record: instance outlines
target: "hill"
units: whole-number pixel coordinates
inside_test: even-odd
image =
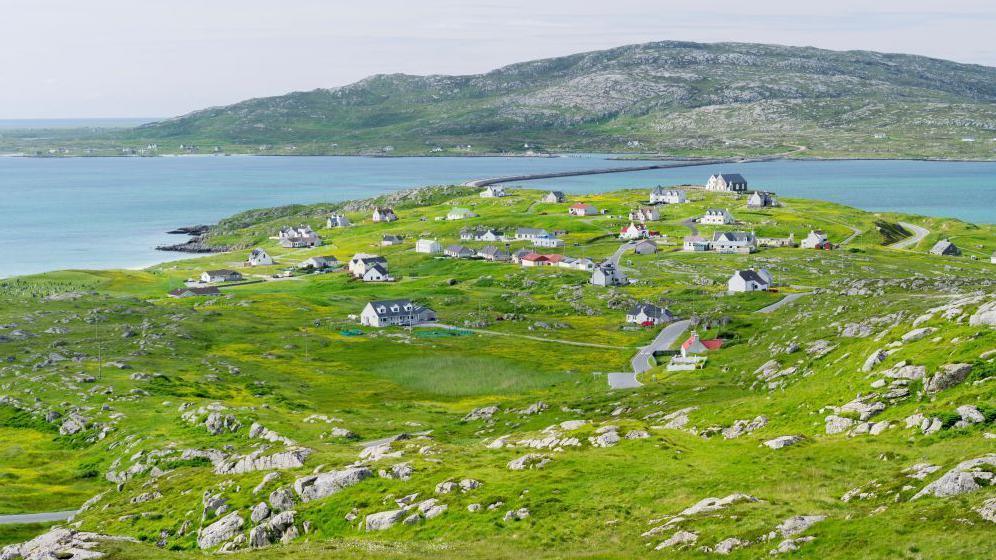
[[[996,69],[910,55],[734,43],[657,42],[515,64],[481,75],[445,76],[377,75],[348,86],[249,100],[139,127],[129,137],[159,144],[162,151],[181,143],[205,151],[216,145],[225,150],[272,153],[460,153],[594,150],[706,155],[764,155],[806,146],[809,155],[859,157],[993,157],[996,116]]]
[[[734,558],[767,558],[773,549],[816,558],[993,558],[996,392],[996,298],[989,256],[996,248],[993,228],[944,219],[866,212],[819,201],[787,198],[776,208],[748,209],[742,197],[689,187],[689,203],[660,206],[660,252],[636,255],[616,238],[627,211],[647,198],[647,190],[618,191],[541,203],[539,191],[514,190],[505,198],[483,199],[468,187],[442,187],[347,203],[284,207],[243,213],[212,227],[206,242],[245,248],[135,271],[64,271],[0,282],[0,515],[85,507],[73,528],[131,539],[96,543],[111,558],[185,559],[203,557],[203,550],[245,550],[255,558],[713,558],[718,550]],[[414,241],[422,237],[453,245],[465,227],[562,231],[565,255],[602,260],[616,253],[631,285],[594,287],[587,271],[418,254]],[[665,306],[703,338],[724,341],[697,370],[673,371],[666,367],[682,336],[646,361],[637,389],[611,389],[606,374],[632,371],[632,357],[662,329],[625,322],[627,311],[639,301]],[[765,237],[803,237],[812,229],[824,230],[836,249],[766,248],[748,255],[680,251],[685,220],[714,207],[729,208],[741,228]],[[402,298],[436,309],[439,325],[410,328],[361,326],[355,318],[369,301]],[[358,251],[383,255],[395,282],[364,283],[343,272],[309,273],[294,266],[311,256],[334,255],[343,263]],[[173,300],[165,294],[203,270],[239,269],[248,281],[220,286],[220,294]],[[769,269],[778,291],[726,294],[727,280],[735,269]],[[322,247],[287,250],[270,238],[281,226],[309,223],[325,239]],[[882,245],[908,234],[899,221],[929,230],[927,236],[907,250]],[[46,527],[0,525],[0,543],[25,540]],[[266,248],[277,264],[243,269],[249,247]],[[954,241],[964,255],[943,257],[926,253],[940,237]],[[399,221],[374,224],[369,209],[394,204]],[[566,209],[581,200],[607,212],[575,218]],[[325,216],[344,211],[353,226],[325,230]],[[57,550],[94,537],[57,531]],[[471,209],[477,218],[443,220],[453,206]],[[403,236],[401,244],[381,246],[387,234]],[[703,236],[725,228],[699,224]]]

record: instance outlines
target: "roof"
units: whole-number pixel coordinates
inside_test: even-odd
[[[564,192],[560,191],[549,191],[548,195],[549,194],[552,194],[558,197],[562,197],[564,196]]]
[[[381,317],[386,317],[399,316],[418,312],[429,309],[423,305],[413,304],[409,299],[395,299],[391,300],[385,300],[371,301],[368,303],[373,309],[376,314]]]
[[[210,270],[206,271],[208,275],[215,276],[223,276],[221,275],[227,276],[237,274],[239,273],[235,271],[228,269],[220,269],[216,270]]]
[[[683,238],[684,242],[701,243],[706,242],[706,239],[701,236],[697,235],[690,235]]]
[[[534,261],[549,260],[545,256],[537,253],[531,252],[521,257],[521,260],[528,261]]]
[[[744,184],[748,181],[739,173],[721,173],[717,175],[722,178],[726,183],[740,183]]]
[[[649,317],[655,318],[659,318],[671,316],[671,314],[668,310],[649,303],[641,303],[634,306],[630,311],[629,315],[638,315],[642,312]]]
[[[749,242],[754,239],[754,235],[749,232],[714,232],[712,239],[713,242],[721,241],[740,242]]]
[[[745,281],[752,281],[761,284],[768,284],[769,282],[763,278],[755,271],[751,269],[747,269],[745,270],[740,270],[735,272],[733,276],[738,276]]]
[[[267,254],[265,250],[261,248],[256,248],[251,251],[251,256],[256,256],[265,255]]]
[[[386,258],[381,256],[375,255],[369,255],[363,254],[354,256],[353,259],[359,262],[362,262],[367,265],[372,264],[386,263],[387,262]]]
[[[557,263],[561,262],[564,258],[564,256],[559,254],[548,254],[542,255],[547,260],[552,263]]]
[[[175,296],[179,296],[186,293],[193,295],[218,295],[221,293],[217,287],[210,286],[212,287],[188,287],[176,289],[169,292],[170,295]]]
[[[534,234],[545,234],[549,233],[544,229],[538,228],[525,228],[521,227],[516,230],[517,234],[523,235]]]
[[[377,272],[382,275],[387,277],[388,272],[382,265],[378,263],[368,269],[364,274],[364,276],[372,272]]]
[[[726,209],[721,209],[711,208],[706,210],[706,215],[722,215],[728,212]]]
[[[402,238],[396,235],[390,234],[385,234],[382,239],[386,241],[400,241]]]
[[[593,206],[587,203],[579,203],[572,204],[571,208],[584,209],[589,208],[593,208]]]
[[[315,256],[308,258],[305,262],[309,261],[313,261],[317,263],[328,262],[338,262],[338,260],[335,256],[329,255],[327,256]]]

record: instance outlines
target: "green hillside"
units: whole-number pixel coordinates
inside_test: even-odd
[[[396,193],[376,200],[279,208],[243,213],[215,226],[206,241],[241,249],[132,271],[65,271],[0,281],[0,515],[86,507],[72,527],[132,539],[98,542],[108,558],[193,559],[220,548],[256,558],[715,558],[768,558],[771,550],[810,559],[994,557],[996,442],[996,293],[993,282],[996,230],[954,220],[869,212],[814,200],[784,199],[778,208],[748,209],[744,198],[689,187],[689,204],[660,206],[660,253],[622,255],[619,264],[634,283],[620,287],[594,287],[584,271],[448,258],[413,251],[419,237],[457,244],[462,227],[562,229],[566,255],[602,260],[617,250],[626,212],[647,198],[647,189],[571,197],[563,204],[544,203],[538,190],[513,190],[507,198],[484,199],[465,186]],[[626,312],[638,301],[664,305],[705,339],[724,340],[699,370],[668,371],[666,353],[654,358],[635,389],[609,389],[607,374],[631,371],[630,359],[661,330],[625,323]],[[824,230],[837,249],[763,248],[752,255],[682,252],[683,221],[713,207],[728,208],[739,224],[698,227],[704,236],[723,229],[753,230],[760,236],[805,238],[811,229]],[[341,271],[273,277],[314,255],[333,255],[343,262],[359,251],[386,256],[394,283],[363,283]],[[416,328],[360,326],[355,317],[368,301],[406,297],[437,310],[440,325]],[[221,287],[221,295],[174,300],[165,294],[203,270],[237,268],[253,283]],[[777,290],[727,295],[727,278],[742,268],[767,268]],[[284,249],[271,238],[282,225],[311,224],[326,242],[316,249]],[[906,251],[882,245],[908,234],[899,220],[929,229],[927,237]],[[0,525],[2,543],[25,540],[44,527]],[[276,265],[243,268],[250,247],[269,250]],[[962,256],[931,256],[927,250],[942,237],[960,246]],[[583,200],[606,212],[594,216],[568,217],[567,206]],[[354,226],[325,230],[325,218],[332,210],[344,211]],[[370,209],[393,205],[399,221],[373,224]],[[476,218],[443,221],[452,205],[472,209]],[[771,313],[757,312],[791,294],[803,295]],[[405,236],[401,245],[380,246],[385,233]],[[92,537],[62,533],[69,545]]]

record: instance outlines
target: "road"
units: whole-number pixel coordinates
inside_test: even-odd
[[[683,320],[674,322],[662,329],[650,344],[641,348],[631,361],[632,372],[608,373],[608,381],[611,388],[616,389],[640,387],[642,384],[636,379],[637,375],[651,369],[650,359],[655,351],[664,351],[674,344],[677,340],[690,326],[690,320]]]
[[[691,236],[699,236],[699,231],[696,225],[695,218],[689,218],[681,222],[681,225],[689,229]]]
[[[607,259],[614,267],[619,268],[619,262],[623,254],[628,250],[634,247],[637,244],[634,242],[628,242],[623,244]]]
[[[0,525],[9,524],[22,524],[50,522],[66,520],[76,514],[78,510],[66,510],[68,511],[50,512],[27,514],[0,515]]]
[[[930,233],[929,230],[920,226],[904,222],[897,222],[903,227],[913,231],[913,236],[902,240],[889,246],[895,249],[907,249],[916,245],[926,237]]]
[[[756,313],[763,313],[765,314],[773,312],[782,307],[804,296],[812,294],[810,292],[803,293],[795,293],[786,295],[784,298],[774,303],[756,311]]]

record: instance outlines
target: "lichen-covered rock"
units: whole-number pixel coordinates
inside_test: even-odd
[[[367,478],[373,476],[373,472],[367,467],[353,467],[344,470],[322,473],[299,478],[294,483],[294,489],[304,502],[323,498],[333,494],[345,488],[356,484]]]
[[[10,545],[0,548],[0,560],[53,560],[57,559],[76,560],[85,560],[103,557],[103,553],[93,550],[101,541],[118,541],[137,542],[130,537],[115,537],[86,532],[80,532],[70,528],[60,527],[54,527],[45,533],[23,543]]]
[[[948,497],[976,491],[985,486],[992,485],[996,480],[996,454],[989,454],[984,456],[962,462],[933,482],[926,486],[912,497],[913,500],[926,496]]]
[[[398,509],[371,514],[366,516],[364,523],[365,531],[376,531],[385,530],[393,526],[405,516],[406,509]]]
[[[758,416],[751,420],[737,420],[730,426],[722,430],[722,434],[725,439],[734,439],[767,426],[768,420],[765,416]]]
[[[240,474],[263,470],[280,470],[298,468],[303,466],[305,461],[311,454],[311,449],[299,447],[276,453],[265,455],[265,450],[261,449],[244,456],[234,456],[218,463],[214,469],[216,474]]]
[[[976,511],[982,518],[989,522],[996,523],[996,497],[986,500]]]
[[[833,435],[845,432],[853,427],[855,422],[851,419],[835,415],[826,416],[825,423],[825,433],[829,435]]]
[[[785,436],[781,436],[764,442],[764,445],[774,450],[780,449],[789,446],[793,445],[803,440],[802,436],[792,435],[787,435]]]
[[[924,384],[924,389],[929,393],[935,393],[958,385],[963,382],[972,369],[972,365],[964,363],[943,364],[935,374],[925,379]]]
[[[680,547],[685,547],[693,545],[698,540],[698,535],[689,531],[679,530],[666,540],[662,542],[655,547],[655,550],[662,550],[667,548]]]
[[[235,511],[202,529],[197,539],[198,546],[202,549],[212,548],[230,539],[242,531],[244,525],[244,521],[239,512]]]
[[[986,325],[991,326],[996,326],[996,300],[981,305],[973,315],[969,319],[969,324],[973,326],[982,326]]]
[[[511,461],[507,465],[507,469],[512,470],[541,469],[552,460],[548,456],[540,454],[530,453]]]
[[[477,420],[490,420],[500,409],[496,406],[488,406],[486,407],[480,407],[475,409],[466,415],[462,420],[466,422]]]

